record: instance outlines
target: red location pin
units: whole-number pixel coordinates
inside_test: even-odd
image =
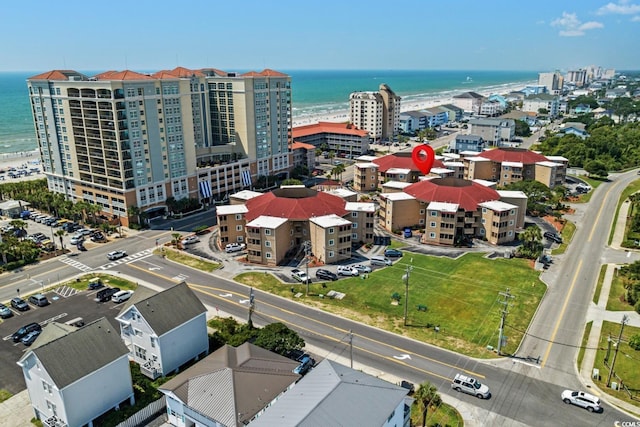
[[[435,153],[433,149],[430,145],[422,144],[415,147],[412,152],[412,159],[414,163],[418,168],[424,175],[428,175],[433,165],[435,158]]]

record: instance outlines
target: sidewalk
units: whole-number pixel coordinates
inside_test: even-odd
[[[588,339],[580,372],[581,380],[587,387],[597,391],[602,399],[624,411],[630,416],[635,417],[633,414],[640,412],[640,405],[633,405],[605,393],[593,382],[592,373],[598,348],[600,343],[602,326],[604,321],[621,323],[623,316],[628,315],[627,325],[640,328],[640,315],[634,311],[607,311],[606,307],[609,296],[613,276],[617,266],[616,264],[608,264],[597,304],[592,303],[588,310],[586,322],[593,322]],[[624,237],[625,225],[630,203],[626,200],[621,206],[615,228],[611,248],[621,249],[620,244]]]

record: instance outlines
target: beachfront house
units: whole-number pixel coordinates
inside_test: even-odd
[[[469,121],[470,129],[470,134],[480,136],[489,146],[500,146],[502,141],[511,141],[515,135],[515,122],[513,119],[493,118],[478,118]]]
[[[54,322],[47,323],[41,334],[17,363],[22,368],[31,404],[37,419],[41,420],[44,427],[66,427],[92,425],[93,420],[111,409],[118,409],[125,401],[134,404],[134,395],[127,349],[117,333],[106,318],[101,318],[80,328]]]
[[[482,137],[478,135],[462,134],[457,134],[454,140],[451,141],[449,146],[450,152],[457,153],[466,151],[477,152],[481,152],[485,147],[485,143]]]
[[[115,318],[120,325],[120,335],[128,350],[129,358],[140,365],[140,372],[153,379],[171,373],[190,360],[195,360],[208,353],[208,338],[206,322],[206,309],[186,283],[184,282],[147,297],[142,292],[134,294],[131,300]]]
[[[349,122],[359,129],[363,129],[369,132],[374,141],[385,140],[391,140],[396,136],[400,128],[401,97],[397,96],[387,84],[380,84],[378,92],[366,91],[352,92],[349,97]]]
[[[436,107],[446,112],[447,116],[448,122],[458,122],[462,120],[464,115],[464,111],[463,109],[452,104],[444,104]]]
[[[523,101],[522,111],[539,113],[542,111],[546,111],[546,113],[542,113],[550,118],[554,118],[558,116],[559,112],[559,99],[556,95],[544,94],[529,95]]]
[[[474,115],[480,114],[480,110],[481,106],[485,99],[482,95],[472,91],[468,91],[458,95],[453,96],[453,104],[458,107],[463,109],[466,115]]]
[[[328,152],[332,152],[338,157],[344,157],[353,158],[360,155],[366,154],[369,150],[369,144],[371,140],[371,136],[370,132],[350,123],[318,122],[320,123],[294,127],[291,134],[294,144],[298,143],[311,145],[316,148],[321,148]]]

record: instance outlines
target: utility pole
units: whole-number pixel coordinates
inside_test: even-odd
[[[497,301],[504,306],[501,312],[501,319],[499,331],[499,335],[497,349],[497,354],[500,355],[502,346],[504,327],[505,320],[508,313],[508,308],[509,300],[515,297],[510,294],[510,288],[506,288],[506,292],[500,292],[499,295],[504,297],[504,301]]]
[[[404,324],[405,328],[407,326],[408,306],[409,300],[408,302],[409,286],[409,280],[410,274],[413,269],[413,265],[407,265],[406,271],[402,278],[405,282],[405,295],[404,316]]]
[[[352,330],[349,330],[349,336],[350,354],[350,368],[353,369],[353,335]]]
[[[615,348],[613,357],[607,380],[606,387],[610,387],[611,382],[611,378],[613,374],[617,355],[624,327],[629,319],[627,315],[624,315],[621,322],[621,326],[617,342],[614,344]]]
[[[249,295],[249,303],[248,324],[251,329],[253,327],[252,320],[252,315],[255,309],[254,296],[253,288],[250,288]]]
[[[308,297],[309,293],[309,287],[310,281],[309,272],[309,268],[311,249],[311,242],[307,240],[303,243],[304,247],[305,254],[306,268],[306,294]]]

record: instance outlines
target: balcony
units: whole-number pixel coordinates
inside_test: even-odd
[[[162,371],[161,366],[157,363],[151,360],[150,360],[141,365],[140,366],[140,372],[144,375],[154,380],[162,375]]]
[[[66,423],[56,416],[51,416],[53,417],[48,418],[45,420],[43,420],[43,426],[48,427],[69,427]]]

